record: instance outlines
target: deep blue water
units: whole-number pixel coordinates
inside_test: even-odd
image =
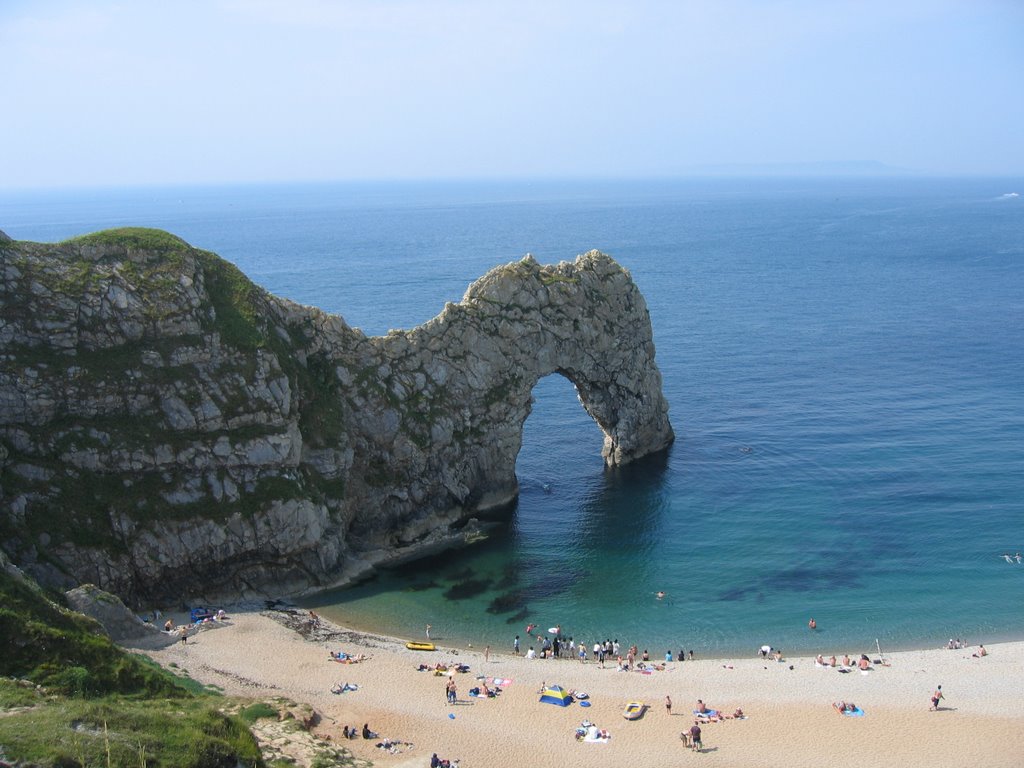
[[[613,636],[660,654],[682,646],[702,654],[746,653],[766,642],[790,651],[886,649],[942,645],[952,635],[979,642],[1024,638],[1024,565],[1009,565],[999,555],[1024,550],[1024,196],[1024,179],[885,180],[376,184],[0,193],[0,228],[17,239],[52,241],[110,226],[155,225],[222,255],[274,293],[339,314],[372,334],[427,321],[489,268],[531,252],[541,261],[560,261],[597,247],[627,267],[647,298],[677,441],[666,456],[612,474],[602,469],[600,435],[565,380],[553,375],[538,385],[519,461],[521,500],[504,534],[466,553],[449,553],[310,603],[347,623],[419,638],[429,622],[436,638],[506,647],[529,620],[592,641]],[[514,592],[526,608],[496,614],[486,611],[493,599]],[[445,592],[468,579],[479,582],[480,594],[457,600]],[[812,615],[820,627],[812,636],[805,624]]]

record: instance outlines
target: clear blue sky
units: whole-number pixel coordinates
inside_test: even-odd
[[[384,178],[636,176],[684,175],[709,166],[871,160],[935,174],[1024,174],[1024,0],[707,0],[649,1],[323,0],[0,0],[0,188],[109,184],[145,184]]]

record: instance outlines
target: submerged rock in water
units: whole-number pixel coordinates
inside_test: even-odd
[[[515,591],[500,595],[492,600],[487,609],[487,613],[498,614],[507,613],[525,607],[525,594],[520,591]]]
[[[471,598],[483,593],[491,584],[490,580],[484,579],[474,579],[456,583],[442,594],[447,600],[459,600]]]

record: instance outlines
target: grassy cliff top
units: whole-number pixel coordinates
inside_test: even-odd
[[[31,581],[8,572],[0,561],[0,637],[4,637],[4,652],[0,657],[0,759],[18,764],[83,768],[87,766],[144,766],[148,768],[216,768],[241,764],[261,768],[264,764],[257,745],[245,722],[218,711],[221,700],[189,680],[177,679],[145,658],[126,653],[99,631],[96,623],[49,600]]]
[[[61,245],[67,244],[91,246],[123,247],[129,249],[163,252],[173,251],[178,252],[191,250],[191,246],[182,239],[163,230],[139,227],[125,227],[99,231],[61,241]]]

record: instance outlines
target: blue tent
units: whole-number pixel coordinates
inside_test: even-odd
[[[543,689],[540,699],[540,703],[548,703],[563,707],[569,706],[573,701],[572,696],[560,686],[554,685]]]

